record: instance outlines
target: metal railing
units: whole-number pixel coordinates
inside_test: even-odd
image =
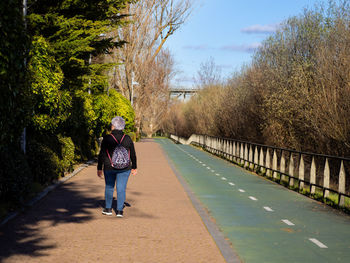
[[[350,158],[341,157],[305,152],[301,152],[289,149],[276,147],[243,141],[226,138],[215,137],[206,135],[193,135],[188,139],[182,138],[171,134],[172,139],[183,144],[193,144],[199,146],[212,153],[221,156],[246,168],[264,174],[275,181],[286,184],[291,187],[299,189],[301,191],[308,191],[312,195],[322,192],[322,197],[329,200],[330,192],[338,195],[337,205],[341,207],[345,205],[345,198],[350,198],[349,187],[350,179],[349,181]]]

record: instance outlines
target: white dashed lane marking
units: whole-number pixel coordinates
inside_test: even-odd
[[[196,161],[204,166],[204,167],[207,166],[207,169],[214,173],[216,172],[204,163],[191,154],[184,150],[179,147],[178,148]],[[309,240],[320,248],[328,248],[327,246],[315,238],[309,238]],[[293,226],[296,225],[287,219],[282,219],[281,221],[289,226]],[[273,212],[275,211],[271,208],[267,206],[264,206],[263,209],[269,212]],[[254,201],[257,201],[258,199],[252,196],[249,196],[250,199]],[[239,189],[239,193],[240,192],[244,193],[246,191],[242,189]],[[229,185],[234,186],[235,186],[235,184],[231,182],[228,182]],[[225,177],[221,177],[221,179],[226,181],[227,180]],[[220,176],[219,172],[214,175],[219,176]]]
[[[286,219],[282,219],[282,223],[283,222],[288,225],[290,226],[294,226],[295,224],[290,221]]]
[[[274,212],[272,211],[274,210],[269,207],[264,207],[265,210],[269,212]]]
[[[327,246],[316,239],[314,238],[309,238],[309,240],[321,248],[329,248]]]

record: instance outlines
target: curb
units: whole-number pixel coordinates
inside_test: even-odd
[[[26,209],[23,207],[31,207],[46,196],[49,193],[55,189],[59,186],[73,177],[94,162],[95,161],[91,160],[86,162],[86,163],[81,165],[70,174],[62,178],[53,184],[47,187],[35,197],[24,205],[21,209],[11,213],[1,221],[0,226],[1,227],[3,226],[11,220],[15,218]]]

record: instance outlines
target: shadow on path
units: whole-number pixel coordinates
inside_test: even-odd
[[[49,250],[55,248],[56,244],[45,235],[42,230],[54,226],[71,223],[80,224],[92,220],[92,209],[99,207],[99,200],[91,197],[88,193],[97,191],[93,184],[84,184],[84,190],[81,190],[82,186],[76,181],[74,182],[67,182],[59,187],[54,191],[29,210],[21,214],[14,220],[8,223],[0,228],[0,262],[14,255],[28,255],[32,257],[39,257],[47,255]]]

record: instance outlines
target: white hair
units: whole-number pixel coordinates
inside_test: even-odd
[[[125,121],[122,117],[118,116],[116,117],[114,117],[111,122],[112,126],[117,130],[124,130],[125,126]]]

